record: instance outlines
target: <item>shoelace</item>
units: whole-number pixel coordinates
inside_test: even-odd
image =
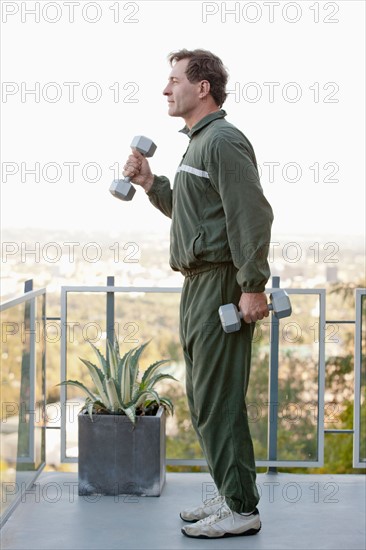
[[[204,504],[205,506],[212,505],[216,504],[222,501],[224,497],[220,496],[222,495],[218,495],[215,497],[213,497],[204,501]]]
[[[224,519],[230,515],[232,519],[232,523],[234,523],[234,517],[232,511],[228,506],[225,501],[224,501],[216,513],[212,514],[201,520],[202,523],[207,523],[205,524],[210,525],[213,523],[217,521],[217,519]]]

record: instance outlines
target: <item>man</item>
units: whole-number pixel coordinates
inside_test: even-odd
[[[234,126],[225,120],[226,113],[221,108],[226,98],[227,72],[220,59],[206,50],[183,50],[169,55],[171,70],[163,95],[167,98],[169,115],[183,118],[185,122],[184,132],[190,140],[177,171],[172,190],[166,177],[152,174],[147,160],[135,150],[128,158],[123,174],[144,188],[152,204],[172,219],[170,254],[170,266],[185,275],[180,306],[180,336],[186,364],[186,389],[192,422],[219,495],[196,507],[182,511],[180,517],[191,524],[181,529],[188,537],[207,538],[255,534],[262,528],[257,507],[259,499],[256,484],[256,471],[252,441],[249,429],[245,400],[249,379],[252,337],[256,321],[270,315],[264,290],[270,274],[267,258],[273,214],[260,185],[254,151],[248,139]],[[222,330],[218,313],[220,305],[231,302],[237,304],[244,318],[240,331],[228,334]]]

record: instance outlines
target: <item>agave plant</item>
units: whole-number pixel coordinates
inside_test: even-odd
[[[146,410],[154,405],[161,405],[173,415],[174,408],[170,398],[160,396],[154,388],[157,382],[168,378],[177,381],[172,375],[159,372],[162,365],[169,362],[169,360],[159,360],[150,365],[139,381],[139,360],[143,352],[150,341],[130,350],[121,357],[118,342],[116,338],[113,346],[107,340],[108,359],[105,358],[98,348],[89,342],[96,355],[99,363],[99,367],[88,360],[79,358],[87,368],[95,387],[91,390],[82,383],[76,380],[64,381],[57,385],[65,385],[76,386],[86,394],[83,410],[87,410],[93,421],[92,413],[99,413],[124,414],[135,424],[138,413],[144,414]]]

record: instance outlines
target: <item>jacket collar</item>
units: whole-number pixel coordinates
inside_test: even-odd
[[[220,118],[224,118],[227,114],[222,108],[221,110],[216,111],[207,115],[200,120],[190,129],[186,126],[179,131],[183,133],[190,138],[196,133],[209,124],[213,121]]]

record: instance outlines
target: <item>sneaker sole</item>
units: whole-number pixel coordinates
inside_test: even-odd
[[[191,520],[186,519],[180,514],[179,514],[181,519],[186,522],[189,523],[196,523],[200,520],[197,519]],[[202,517],[201,519],[203,519]]]
[[[220,535],[212,537],[211,536],[203,535],[191,535],[185,532],[183,528],[181,530],[182,533],[186,536],[190,538],[209,539],[227,538],[231,537],[244,536],[249,536],[256,535],[261,529],[262,525],[261,523],[259,529],[249,529],[249,530],[242,533],[225,533],[224,535]]]

